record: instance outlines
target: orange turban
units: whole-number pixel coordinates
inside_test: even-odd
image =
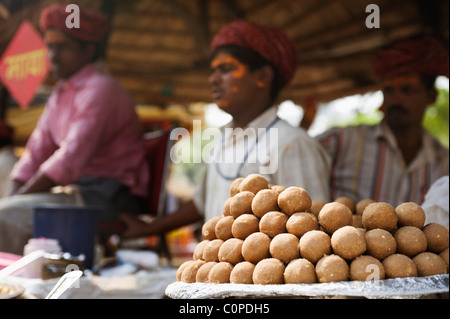
[[[374,70],[376,74],[380,79],[384,79],[402,74],[416,72],[424,75],[435,76],[444,75],[448,76],[449,72],[449,62],[448,53],[444,46],[436,39],[430,36],[426,36],[419,39],[409,40],[399,42],[391,47],[381,51],[375,58],[374,63]]]
[[[66,6],[59,4],[55,4],[42,11],[39,22],[41,30],[44,32],[48,29],[57,29],[62,31],[76,39],[88,42],[99,42],[104,38],[109,30],[110,24],[108,17],[101,13],[100,12],[86,11],[80,9],[80,28],[67,28],[66,23],[66,18],[71,14],[70,10],[66,13]]]
[[[237,20],[222,27],[218,34],[213,39],[211,45],[211,51],[215,51],[218,47],[228,45],[234,45],[244,47],[252,50],[256,52],[270,63],[275,68],[279,71],[283,79],[282,85],[285,86],[291,81],[295,73],[297,64],[295,47],[288,37],[280,29],[249,22],[242,20]]]

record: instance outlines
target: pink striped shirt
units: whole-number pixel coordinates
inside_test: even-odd
[[[373,126],[364,125],[344,128],[334,128],[324,133],[316,138],[332,157],[330,184],[331,201],[341,196],[345,196],[357,201],[368,198],[389,203],[396,206],[401,203],[410,201],[421,204],[427,191],[433,182],[443,175],[448,175],[449,169],[449,151],[441,145],[428,133],[424,129],[422,140],[422,148],[413,161],[407,167],[392,132],[383,121],[381,124]]]
[[[27,181],[39,170],[58,184],[63,185],[74,183],[81,177],[104,177],[116,180],[129,187],[132,193],[139,196],[145,196],[149,177],[148,168],[145,162],[143,134],[135,109],[135,105],[121,85],[115,80],[100,73],[93,64],[89,64],[80,70],[68,80],[58,82],[55,86],[44,111],[26,146],[26,151],[13,169],[12,177],[22,181]]]

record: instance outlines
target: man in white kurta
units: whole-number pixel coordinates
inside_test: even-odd
[[[324,150],[314,141],[309,137],[303,129],[294,127],[277,117],[277,107],[273,106],[248,124],[247,129],[222,128],[219,140],[215,141],[213,154],[206,169],[203,183],[199,185],[199,189],[194,199],[195,205],[204,216],[206,220],[221,215],[224,202],[230,195],[229,191],[231,183],[238,177],[244,177],[254,173],[264,176],[270,184],[285,186],[298,186],[304,188],[313,200],[327,200],[329,187],[327,181],[329,174],[328,158]]]
[[[277,110],[274,106],[281,90],[291,82],[296,70],[296,59],[295,46],[281,30],[275,28],[241,20],[237,20],[222,27],[211,43],[212,58],[210,64],[210,74],[208,80],[211,86],[213,100],[219,107],[232,116],[233,120],[229,126],[220,131],[208,129],[202,132],[202,138],[209,142],[213,135],[215,144],[209,143],[202,151],[202,158],[207,165],[205,176],[194,199],[172,214],[148,224],[144,224],[133,218],[123,216],[123,220],[129,227],[123,236],[130,237],[160,234],[197,221],[208,221],[211,217],[221,215],[224,202],[230,196],[229,189],[232,182],[239,177],[245,177],[252,173],[256,173],[266,177],[269,183],[286,187],[295,186],[304,188],[313,200],[328,198],[328,187],[329,163],[327,155],[318,143],[308,136],[303,129],[293,127],[277,117]]]

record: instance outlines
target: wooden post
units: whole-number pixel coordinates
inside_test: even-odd
[[[2,120],[6,118],[6,112],[8,105],[7,106],[9,96],[9,92],[2,84],[0,87],[0,120]]]

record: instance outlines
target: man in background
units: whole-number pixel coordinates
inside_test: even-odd
[[[424,201],[425,195],[433,182],[442,176],[448,175],[449,155],[448,150],[444,147],[421,126],[426,108],[435,102],[437,95],[434,85],[437,75],[448,75],[448,53],[443,45],[434,38],[427,36],[397,43],[379,52],[374,61],[374,70],[381,83],[384,99],[381,109],[385,116],[380,124],[373,126],[364,125],[342,128],[334,128],[316,138],[332,158],[330,185],[330,201],[342,196],[348,197],[356,202],[366,198],[387,202],[395,206],[403,202],[411,201],[420,204]]]
[[[94,205],[102,208],[99,220],[115,220],[123,210],[138,212],[147,193],[149,174],[146,162],[143,135],[135,109],[135,105],[123,87],[115,80],[100,73],[95,64],[100,55],[99,45],[105,38],[109,30],[109,19],[101,13],[80,10],[80,28],[67,28],[65,23],[68,15],[63,5],[56,4],[42,11],[40,22],[51,63],[51,70],[60,80],[54,87],[45,109],[27,143],[25,152],[11,173],[12,184],[7,193],[8,197],[0,200],[0,251],[21,254],[27,241],[32,235],[33,231],[31,205],[41,204]],[[54,186],[63,186],[72,192],[54,192]]]

